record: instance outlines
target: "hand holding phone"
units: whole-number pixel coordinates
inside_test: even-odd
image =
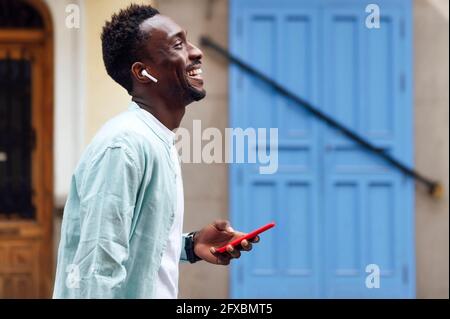
[[[230,245],[234,247],[238,246],[243,240],[246,240],[254,238],[259,234],[275,226],[275,222],[271,222],[249,233],[230,242],[224,246],[221,247],[216,249],[216,252],[222,253],[226,252],[226,248]]]

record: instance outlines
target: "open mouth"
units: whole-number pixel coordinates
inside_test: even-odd
[[[205,97],[206,93],[203,87],[204,83],[202,76],[202,70],[199,63],[196,64],[198,65],[192,66],[186,70],[186,80],[190,94],[191,98],[195,101],[198,101]]]
[[[201,74],[203,73],[201,68],[197,68],[186,72],[187,76],[190,78],[201,80],[202,80],[202,78]]]

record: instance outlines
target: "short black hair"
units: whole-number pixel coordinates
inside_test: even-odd
[[[141,23],[159,13],[159,11],[149,5],[142,5],[132,4],[129,6],[112,15],[111,20],[106,22],[101,35],[103,58],[107,73],[118,83],[130,93],[133,89],[131,71],[130,71],[132,64],[141,58],[140,53],[143,41],[149,38],[141,32],[140,27]]]

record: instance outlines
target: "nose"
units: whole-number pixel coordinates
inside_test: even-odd
[[[203,52],[197,47],[191,43],[189,41],[189,59],[193,61],[197,60],[201,60],[203,56]]]

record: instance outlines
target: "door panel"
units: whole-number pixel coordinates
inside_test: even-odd
[[[253,164],[232,164],[230,170],[231,218],[236,227],[248,231],[273,219],[278,226],[261,236],[262,241],[251,254],[231,267],[231,297],[360,297],[410,297],[414,295],[413,212],[413,183],[398,172],[335,130],[328,127],[298,106],[275,92],[259,80],[242,72],[235,66],[230,66],[230,118],[232,127],[279,128],[279,169],[275,175],[260,175]],[[412,163],[411,105],[410,68],[410,0],[382,1],[378,3],[382,9],[381,29],[365,28],[365,2],[360,0],[280,1],[231,1],[230,20],[230,51],[305,99],[381,148],[408,164]],[[366,265],[378,264],[381,274],[380,288],[366,288]]]
[[[325,248],[326,264],[326,297],[401,297],[410,285],[404,274],[410,267],[400,253],[411,248],[402,233],[403,228],[411,226],[412,213],[401,210],[401,202],[410,197],[409,189],[411,181],[402,178],[401,174],[343,136],[334,129],[325,129],[324,179],[326,204],[325,220],[327,239]],[[365,12],[351,5],[327,8],[324,12],[324,48],[325,56],[324,63],[326,88],[324,108],[326,112],[399,159],[409,160],[402,152],[402,143],[411,144],[411,139],[402,128],[402,114],[411,113],[400,101],[405,91],[399,86],[402,75],[398,52],[405,42],[402,32],[402,13],[395,8],[390,8],[380,4],[383,9],[382,27],[378,30],[364,28]],[[369,289],[363,284],[367,275],[364,268],[371,263],[379,266],[382,284],[379,289]]]
[[[232,295],[238,297],[304,297],[319,296],[319,257],[315,252],[318,248],[318,169],[318,128],[311,116],[288,100],[278,95],[264,83],[232,69],[236,76],[231,85],[238,89],[231,92],[233,98],[243,101],[240,105],[233,120],[241,127],[267,128],[274,127],[279,128],[278,135],[279,165],[278,172],[273,175],[259,175],[255,165],[241,165],[231,169],[231,180],[235,181],[231,190],[237,200],[232,203],[235,207],[233,220],[239,220],[242,229],[248,230],[276,219],[277,227],[264,234],[261,242],[252,254],[251,259],[243,259],[241,263],[232,266]],[[313,102],[317,100],[317,79],[316,75],[317,61],[317,31],[318,21],[312,10],[306,9],[287,10],[275,13],[269,10],[251,9],[239,18],[242,25],[239,39],[249,45],[239,47],[239,51],[251,64],[292,89],[298,90]],[[281,48],[295,45],[297,36],[306,43],[308,48],[298,45],[294,49],[282,52]],[[299,236],[296,240],[285,240]],[[256,34],[264,34],[265,36],[252,36]],[[284,288],[273,290],[274,286]],[[299,254],[300,249],[306,253]]]
[[[51,153],[52,116],[44,94],[50,83],[46,79],[50,76],[44,72],[49,68],[45,64],[44,48],[40,31],[31,32],[11,30],[0,30],[0,71],[2,84],[0,88],[0,154],[4,154],[0,158],[0,298],[39,298],[50,297],[51,279],[53,275],[52,242],[52,192],[48,182],[52,180],[52,171],[48,170]],[[22,39],[23,43],[19,41],[3,40],[8,39]]]

